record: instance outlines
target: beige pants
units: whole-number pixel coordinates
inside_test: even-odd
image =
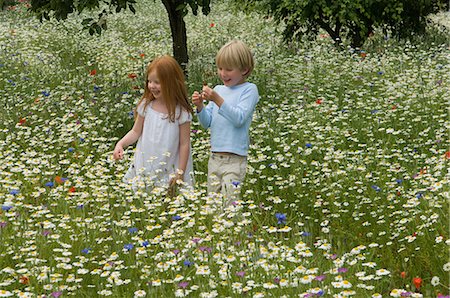
[[[239,196],[240,188],[241,184],[244,180],[247,166],[247,158],[244,156],[229,154],[225,155],[213,152],[210,157],[208,164],[208,193],[220,193],[227,198],[228,202],[230,202]]]

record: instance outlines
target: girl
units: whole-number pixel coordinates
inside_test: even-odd
[[[113,155],[115,160],[123,158],[125,148],[137,141],[134,160],[125,176],[126,180],[144,178],[153,180],[154,186],[173,186],[179,178],[191,186],[192,159],[190,141],[190,123],[192,119],[192,108],[189,102],[183,71],[175,59],[169,56],[163,56],[156,59],[149,64],[146,71],[146,83],[144,89],[144,95],[138,103],[136,108],[137,114],[133,128],[116,144]]]

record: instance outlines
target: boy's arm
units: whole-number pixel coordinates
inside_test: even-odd
[[[201,125],[205,128],[209,128],[211,124],[212,118],[212,114],[213,104],[209,103],[200,111],[196,111],[197,116]]]
[[[252,115],[259,99],[259,95],[256,86],[254,86],[243,92],[237,106],[230,105],[226,102],[222,102],[222,103],[218,112],[219,114],[227,119],[232,122],[235,127],[240,127],[246,123],[246,122]]]

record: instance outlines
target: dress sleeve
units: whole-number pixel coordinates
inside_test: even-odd
[[[192,117],[191,113],[188,112],[183,109],[181,110],[181,114],[178,120],[179,125],[183,124],[187,122],[192,122]]]
[[[138,114],[142,117],[145,117],[145,101],[143,101],[138,105],[136,110]]]

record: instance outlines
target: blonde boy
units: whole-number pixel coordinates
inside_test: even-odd
[[[224,85],[216,85],[213,89],[204,85],[201,94],[197,91],[193,93],[192,100],[196,107],[196,113],[201,124],[205,128],[210,128],[211,138],[211,153],[208,165],[208,193],[222,193],[231,202],[236,195],[237,190],[245,177],[249,144],[249,130],[255,108],[259,98],[258,90],[256,85],[246,81],[254,67],[254,58],[248,47],[242,42],[238,40],[233,40],[222,47],[216,56],[217,73]],[[207,105],[203,103],[204,98],[209,101]]]

